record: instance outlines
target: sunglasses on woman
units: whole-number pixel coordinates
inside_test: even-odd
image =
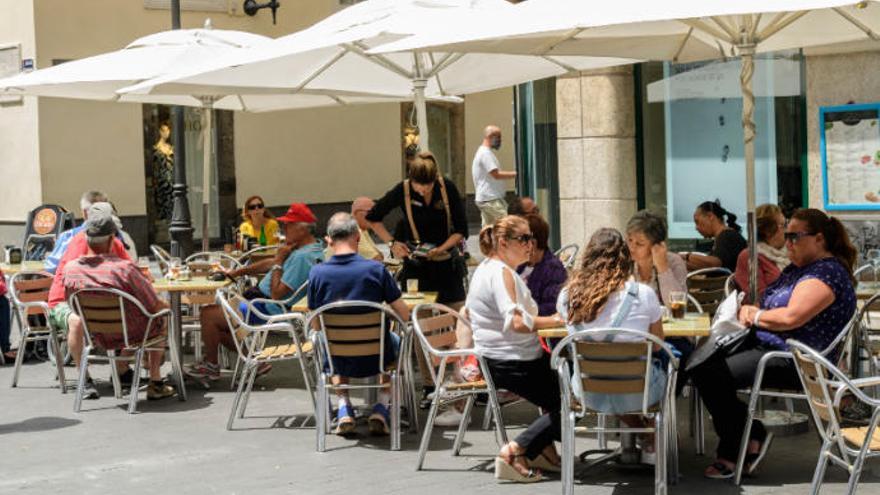
[[[516,240],[524,244],[525,244],[531,241],[535,237],[531,234],[522,234],[518,236],[513,236],[509,237],[509,239],[514,240]]]
[[[817,235],[816,233],[802,232],[785,232],[784,237],[785,241],[795,243],[804,237]]]
[[[252,210],[263,209],[264,207],[265,206],[261,203],[255,203],[257,204],[252,204],[248,206],[248,210]]]

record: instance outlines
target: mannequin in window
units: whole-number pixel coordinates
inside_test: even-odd
[[[166,122],[159,124],[159,138],[153,148],[152,167],[155,206],[157,219],[168,220],[172,219],[173,203],[173,182],[174,152],[173,147],[168,141],[171,132],[170,125]]]

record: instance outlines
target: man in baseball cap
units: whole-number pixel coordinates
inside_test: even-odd
[[[108,202],[98,202],[91,205],[84,228],[88,249],[87,253],[65,264],[60,274],[65,300],[69,300],[72,295],[83,289],[116,289],[129,294],[139,301],[148,312],[155,313],[168,306],[157,294],[151,283],[129,259],[123,250],[121,258],[117,246],[120,242],[115,237],[118,231],[113,208]],[[151,337],[164,333],[164,328],[156,324],[150,325],[150,320],[138,309],[127,304],[125,313],[128,342],[141,342],[149,331]],[[148,351],[150,381],[147,390],[147,399],[154,400],[174,396],[175,389],[164,383],[160,369],[163,362],[163,351]],[[92,337],[94,344],[106,350],[122,350],[127,345],[122,335],[95,333]],[[83,389],[84,398],[94,399],[99,396],[92,378],[88,377]],[[130,383],[134,372],[125,366],[117,367],[117,372],[123,375],[132,375],[127,379]],[[70,346],[77,362],[82,359],[81,348],[76,351]],[[72,326],[68,336],[75,331]],[[79,340],[78,336],[68,341]]]
[[[304,296],[305,291],[296,292],[308,279],[311,267],[323,260],[323,243],[315,238],[316,217],[306,204],[293,202],[284,215],[275,218],[283,225],[285,236],[285,244],[278,246],[274,257],[227,272],[233,277],[264,274],[256,290],[244,295],[249,299],[261,298],[288,302],[287,306]],[[201,332],[204,343],[205,355],[204,362],[195,364],[185,371],[193,377],[215,380],[220,376],[218,361],[218,343],[234,351],[235,345],[221,309],[216,306],[202,307],[200,316]],[[265,314],[280,314],[287,310],[282,305],[254,303],[258,310]],[[267,372],[272,367],[267,363],[256,370],[258,376]]]

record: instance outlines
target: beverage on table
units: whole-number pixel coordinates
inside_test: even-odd
[[[419,289],[419,283],[418,279],[409,278],[411,279],[407,279],[407,293],[410,294],[417,294]]]
[[[679,319],[684,318],[686,312],[687,300],[687,296],[685,292],[681,291],[672,291],[670,294],[670,300],[668,305],[672,318]]]

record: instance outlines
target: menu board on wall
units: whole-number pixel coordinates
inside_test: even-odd
[[[821,128],[821,138],[820,142],[822,158],[823,195],[825,210],[880,210],[880,103],[874,103],[820,108],[819,120]]]

